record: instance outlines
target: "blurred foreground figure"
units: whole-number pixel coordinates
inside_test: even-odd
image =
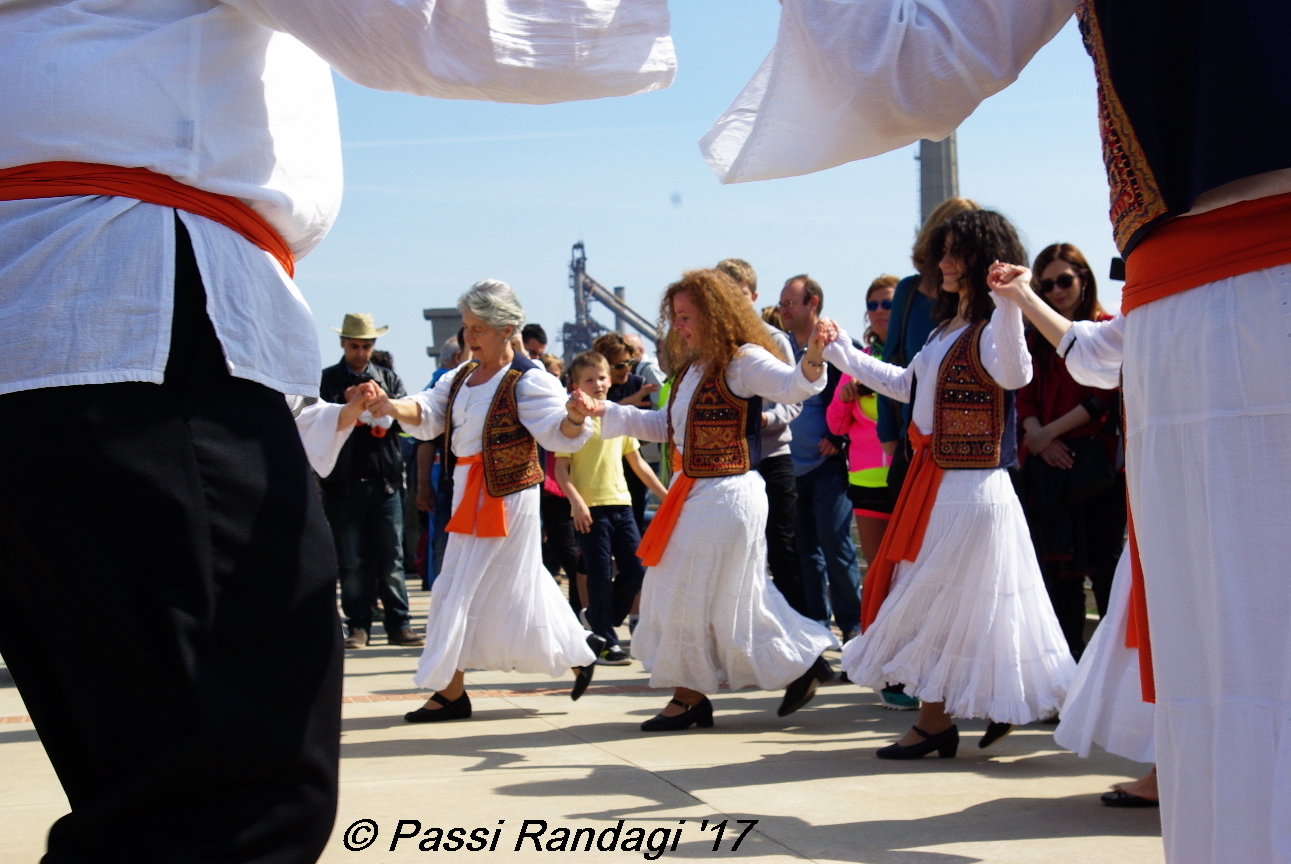
[[[22,345],[0,365],[0,412],[7,418],[47,418],[37,436],[27,424],[7,423],[0,439],[15,459],[0,492],[0,647],[73,808],[51,828],[46,862],[99,862],[119,856],[120,826],[149,824],[149,837],[129,849],[132,861],[309,862],[327,841],[335,810],[341,655],[335,596],[336,564],[318,496],[285,394],[316,398],[321,361],[310,311],[291,280],[295,260],[319,243],[335,219],[341,186],[339,138],[330,67],[362,85],[430,96],[536,103],[633,93],[668,86],[674,65],[664,0],[433,2],[285,0],[122,0],[111,2],[0,3],[0,318]],[[334,458],[342,405],[300,411],[323,464]],[[66,543],[66,499],[72,489],[83,513],[75,545]]]
[[[1075,322],[1060,353],[1086,339],[1124,361],[1127,479],[1138,561],[1130,599],[1147,697],[1156,700],[1156,742],[1166,855],[1170,864],[1262,864],[1291,862],[1291,665],[1291,595],[1284,582],[1291,551],[1291,325],[1291,103],[1285,96],[1291,73],[1291,5],[1242,0],[1091,0],[1003,0],[990,4],[966,0],[923,5],[786,0],[778,43],[758,73],[702,143],[708,159],[726,183],[801,174],[949,134],[983,99],[1011,83],[1033,55],[1077,12],[1096,75],[1114,233],[1127,265],[1121,317],[1099,330],[1095,322]]]

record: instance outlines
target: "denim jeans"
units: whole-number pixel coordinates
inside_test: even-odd
[[[848,479],[843,462],[832,458],[796,479],[798,498],[797,521],[797,540],[802,569],[802,578],[808,617],[828,626],[831,609],[836,624],[844,634],[859,629],[860,611],[860,585],[856,549],[851,534],[853,518],[852,507],[847,495]]]
[[[611,646],[619,644],[613,628],[623,622],[630,611],[635,597],[641,588],[644,570],[636,553],[640,538],[631,505],[591,507],[592,525],[589,533],[574,532],[583,554],[583,561],[588,577],[587,620],[593,632],[607,639]],[[618,567],[617,577],[612,577],[611,556]]]
[[[403,520],[401,491],[386,492],[382,480],[359,480],[350,483],[348,490],[323,489],[323,505],[332,533],[340,574],[342,608],[349,627],[371,630],[373,602],[378,595],[383,606],[387,634],[393,635],[410,626],[411,619],[403,569],[402,534]]]

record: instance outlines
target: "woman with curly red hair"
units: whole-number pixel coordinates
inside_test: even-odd
[[[788,366],[754,311],[730,277],[716,270],[690,271],[665,291],[661,316],[667,326],[667,353],[675,368],[674,384],[666,407],[650,412],[588,399],[582,411],[602,417],[603,436],[625,435],[673,444],[675,473],[668,495],[642,541],[640,556],[648,568],[642,590],[640,618],[631,650],[651,674],[651,686],[674,688],[674,697],[659,715],[641,724],[644,732],[712,726],[713,705],[708,698],[724,680],[732,690],[751,685],[764,689],[787,688],[778,713],[783,717],[809,702],[818,684],[834,675],[821,653],[837,644],[829,630],[794,611],[767,577],[765,563],[766,494],[757,470],[761,437],[761,398],[794,404],[824,389],[823,338],[814,336],[800,365]]]

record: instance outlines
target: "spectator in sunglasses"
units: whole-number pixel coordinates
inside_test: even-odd
[[[1119,392],[1078,385],[1067,370],[1065,361],[1046,340],[1031,332],[1029,341],[1033,359],[1033,381],[1017,393],[1017,410],[1023,434],[1023,494],[1024,506],[1049,596],[1073,656],[1079,658],[1084,649],[1085,611],[1084,580],[1090,578],[1100,616],[1106,614],[1113,576],[1122,548],[1126,524],[1124,474],[1119,466]],[[1034,261],[1032,286],[1050,307],[1069,320],[1102,321],[1110,318],[1098,302],[1095,277],[1081,251],[1071,244],[1053,244],[1042,251]]]

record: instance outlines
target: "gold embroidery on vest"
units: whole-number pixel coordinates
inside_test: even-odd
[[[1129,119],[1113,86],[1101,29],[1091,0],[1082,0],[1077,13],[1082,35],[1095,67],[1103,156],[1108,177],[1110,197],[1110,216],[1117,246],[1124,254],[1129,243],[1139,230],[1166,214],[1168,209],[1162,196],[1153,171],[1147,161]]]
[[[515,388],[523,372],[513,368],[507,370],[495,393],[485,420],[483,435],[483,466],[487,493],[494,497],[503,497],[542,483],[545,478],[538,456],[537,443],[520,421]],[[460,388],[479,362],[471,361],[466,368],[456,376],[450,391],[446,424],[446,450],[451,447],[451,420],[453,403]]]
[[[979,469],[999,467],[1001,438],[1005,425],[1006,392],[992,380],[982,363],[980,353],[980,336],[987,322],[980,322],[969,326],[950,348],[940,366],[935,395],[932,455],[937,465],[944,469]]]
[[[733,395],[726,384],[724,374],[710,371],[700,383],[692,397],[687,413],[685,446],[682,456],[682,466],[685,474],[693,478],[731,476],[749,472],[751,464],[747,434],[750,401]],[[672,403],[689,367],[685,367],[676,377],[677,385],[669,396],[668,424],[669,442],[673,441]]]

